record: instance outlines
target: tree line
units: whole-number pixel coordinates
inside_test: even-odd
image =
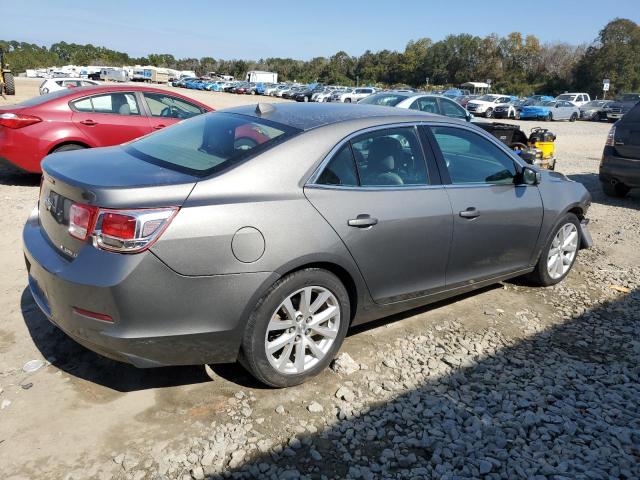
[[[211,72],[219,72],[243,78],[248,70],[264,70],[277,72],[281,81],[316,82],[347,85],[376,85],[393,86],[404,85],[422,88],[428,86],[456,86],[468,81],[484,81],[491,78],[493,91],[525,95],[543,92],[553,94],[569,90],[589,92],[593,97],[602,95],[602,80],[609,77],[613,93],[640,90],[640,26],[631,20],[617,18],[608,23],[591,45],[573,45],[566,43],[542,43],[534,36],[514,32],[502,37],[494,34],[483,37],[466,34],[450,35],[437,42],[427,38],[410,41],[403,52],[384,50],[373,52],[368,50],[359,56],[352,56],[342,50],[330,57],[317,57],[306,61],[287,58],[268,58],[256,60],[227,60],[210,57],[176,59],[172,54],[150,54],[146,57],[131,57],[126,53],[96,46],[59,42],[48,47],[17,41],[0,41],[0,46],[6,53],[6,60],[16,72],[39,68],[69,64],[84,65],[117,66],[139,64],[195,71],[199,76]]]

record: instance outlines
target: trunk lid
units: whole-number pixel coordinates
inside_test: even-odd
[[[58,153],[46,157],[42,164],[43,175],[38,207],[40,220],[43,232],[57,249],[70,259],[75,258],[80,248],[88,242],[76,239],[68,233],[69,219],[69,210],[73,202],[105,208],[124,209],[181,206],[184,202],[197,182],[195,177],[163,168],[136,158],[128,154],[120,147],[111,147]]]

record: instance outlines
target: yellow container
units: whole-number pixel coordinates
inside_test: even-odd
[[[542,158],[545,159],[553,158],[555,150],[555,146],[553,141],[537,141],[535,142],[530,142],[530,146],[534,146],[542,151]]]

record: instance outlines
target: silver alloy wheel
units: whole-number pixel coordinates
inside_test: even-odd
[[[579,238],[577,228],[573,223],[567,223],[560,228],[553,239],[551,247],[549,250],[547,262],[547,270],[550,277],[556,279],[562,277],[570,268],[575,258],[578,247],[578,242]]]
[[[273,313],[267,327],[265,338],[265,351],[270,364],[279,372],[285,374],[297,374],[302,373],[312,368],[326,356],[339,332],[341,316],[340,305],[335,295],[329,290],[320,286],[308,286],[289,295]]]

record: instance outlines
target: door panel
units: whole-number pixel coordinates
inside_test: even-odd
[[[136,99],[135,94],[127,92],[116,92],[97,95],[72,102],[72,120],[74,124],[85,136],[92,146],[110,146],[120,144],[150,133],[151,129],[148,117],[143,115]]]
[[[446,265],[451,241],[452,223],[451,205],[443,186],[435,186],[411,189],[378,190],[312,187],[305,187],[306,197],[331,225],[346,245],[362,273],[373,299],[378,303],[389,303],[423,295],[444,286]],[[349,220],[366,219],[365,215],[378,221],[374,226],[349,226]]]
[[[447,270],[447,285],[464,284],[524,268],[530,264],[542,221],[542,203],[538,188],[534,186],[496,185],[483,185],[465,186],[449,185],[445,188],[450,198],[454,215],[453,236],[450,261]],[[474,207],[479,215],[473,218],[460,216],[460,212],[465,212]]]
[[[493,138],[466,128],[448,126],[444,127],[433,127],[428,131],[445,181],[453,213],[453,238],[447,272],[447,286],[472,283],[478,280],[525,268],[530,264],[541,226],[543,213],[542,202],[537,186],[516,185],[518,172],[516,162]]]

